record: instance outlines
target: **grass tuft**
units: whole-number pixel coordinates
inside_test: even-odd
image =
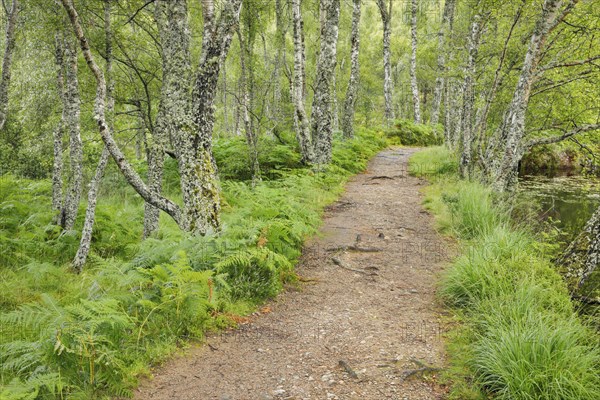
[[[478,183],[458,180],[455,168],[448,167],[449,162],[456,164],[454,154],[441,147],[427,149],[414,155],[410,162],[413,174],[429,178],[433,183],[425,189],[426,206],[435,213],[440,228],[458,239],[461,246],[461,253],[442,277],[439,294],[443,302],[453,308],[462,325],[452,331],[448,347],[451,359],[450,378],[453,382],[453,389],[450,397],[454,399],[482,399],[490,397],[506,400],[519,399],[529,400],[588,399],[600,398],[600,347],[597,334],[584,324],[574,309],[564,281],[552,266],[549,255],[544,252],[545,246],[539,243],[525,220],[515,221],[506,201],[496,196],[487,188]]]

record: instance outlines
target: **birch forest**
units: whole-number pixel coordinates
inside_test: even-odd
[[[600,399],[600,0],[1,0],[0,139],[0,399],[336,399],[591,400]],[[277,330],[293,326],[299,338],[338,324],[335,339],[307,349]],[[256,326],[266,329],[272,349],[264,349],[241,333],[228,348],[208,339]],[[417,332],[429,319],[436,326],[435,345],[423,340],[423,353],[395,335]],[[215,377],[171,359],[175,353],[187,354],[191,346],[194,362],[219,373]],[[362,332],[351,336],[334,314]],[[313,302],[295,297],[316,289]],[[375,341],[371,350],[359,350],[364,341]],[[195,375],[197,386],[180,383]],[[243,342],[259,349],[243,353]],[[431,257],[433,243],[443,256]],[[296,367],[296,358],[314,360]],[[382,318],[391,331],[377,328]]]

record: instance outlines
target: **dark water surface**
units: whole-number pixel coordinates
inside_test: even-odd
[[[600,204],[600,178],[577,176],[559,176],[551,178],[537,175],[539,176],[525,176],[520,179],[519,190],[527,193],[537,200],[542,209],[543,217],[547,219],[551,218],[554,222],[555,226],[565,233],[567,237],[574,238],[584,227],[590,217]]]

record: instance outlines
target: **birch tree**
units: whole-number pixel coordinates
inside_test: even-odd
[[[101,183],[110,155],[105,145],[102,151],[93,177],[89,187],[86,212],[79,247],[73,262],[73,268],[78,274],[82,271],[87,259],[90,249],[92,236],[95,220],[97,200]],[[112,3],[113,0],[104,0],[104,20],[106,73],[107,89],[106,93],[108,122],[110,129],[114,131],[114,110],[115,106],[114,93],[115,85],[113,75],[113,37],[111,21]]]
[[[361,7],[361,0],[353,0],[352,26],[351,31],[351,36],[350,75],[346,92],[342,121],[342,130],[345,137],[350,138],[354,136],[354,122],[355,106],[358,92],[360,75],[359,53],[360,47],[360,29]]]
[[[413,102],[414,120],[417,123],[421,123],[420,98],[417,77],[417,22],[418,0],[411,0],[411,48],[410,69],[409,69],[411,81],[411,89]]]
[[[320,164],[326,164],[330,162],[332,149],[332,129],[333,117],[332,113],[333,95],[332,89],[336,63],[340,8],[340,0],[321,0],[320,6],[321,24],[321,31],[320,50],[317,61],[311,118],[312,122],[311,132],[315,151],[315,163]]]
[[[229,0],[221,3],[221,10],[217,18],[213,0],[202,0],[204,25],[201,55],[195,79],[192,97],[193,132],[184,136],[179,157],[179,165],[183,198],[185,206],[185,230],[202,235],[220,229],[220,190],[218,184],[216,164],[212,154],[212,133],[214,125],[215,102],[220,68],[229,50],[234,30],[239,21],[242,0]]]
[[[548,37],[558,25],[573,9],[579,0],[573,0],[566,2],[559,0],[545,0],[542,7],[542,11],[536,23],[529,41],[529,46],[523,62],[519,78],[499,134],[501,139],[502,147],[498,162],[494,162],[494,166],[490,169],[491,173],[490,180],[496,190],[503,191],[513,186],[516,181],[518,164],[524,153],[524,148],[521,142],[525,133],[525,120],[527,107],[530,99],[532,85],[537,80],[538,65]]]
[[[241,97],[240,99],[246,139],[248,147],[252,172],[252,186],[254,187],[260,179],[260,168],[258,158],[258,139],[256,131],[250,115],[253,103],[249,88],[250,85],[248,75],[250,75],[248,63],[251,58],[252,50],[254,39],[254,33],[251,32],[252,28],[251,16],[246,19],[246,24],[247,36],[245,41],[242,36],[241,31],[238,27],[237,31],[240,47],[240,77]]]
[[[391,61],[391,21],[393,0],[390,0],[386,6],[385,0],[377,0],[377,5],[380,11],[383,27],[383,56],[384,78],[385,119],[389,125],[394,118],[393,97],[393,87]]]
[[[445,0],[442,21],[438,34],[437,53],[437,64],[436,77],[431,112],[430,122],[433,126],[438,123],[439,119],[442,97],[445,89],[446,75],[446,54],[449,50],[446,45],[447,41],[447,37],[451,34],[453,25],[455,4],[456,0]]]
[[[305,164],[312,163],[314,159],[314,151],[310,135],[309,126],[309,121],[305,109],[305,81],[306,77],[305,70],[305,49],[303,29],[303,20],[300,0],[291,0],[292,4],[293,31],[294,53],[294,67],[293,72],[292,95],[295,111],[295,119],[296,135],[302,156],[302,160]]]
[[[461,128],[462,126],[462,146],[459,167],[459,171],[462,178],[466,177],[471,165],[472,155],[472,148],[474,137],[473,131],[474,127],[473,114],[473,110],[475,98],[474,88],[476,63],[482,33],[483,25],[482,16],[478,13],[475,14],[471,23],[470,34],[468,41],[468,55],[464,73],[463,94],[463,106]]]
[[[183,228],[182,211],[175,203],[150,190],[130,164],[114,139],[106,118],[106,83],[104,74],[96,62],[80,22],[79,16],[71,0],[61,0],[72,24],[75,35],[78,40],[87,64],[93,74],[96,81],[96,96],[94,109],[95,109],[94,117],[98,125],[100,134],[108,150],[115,162],[127,181],[138,193],[146,201],[166,212]]]
[[[2,71],[0,79],[0,130],[3,130],[6,122],[8,112],[9,92],[8,94],[11,78],[11,72],[12,62],[16,39],[16,34],[20,5],[18,0],[13,0],[10,9],[7,9],[7,20],[5,35],[5,49],[2,62]]]
[[[64,97],[64,46],[63,35],[58,32],[55,35],[55,57],[56,79],[56,85],[58,94],[63,106],[60,120],[53,132],[53,160],[52,183],[52,209],[56,215],[55,223],[60,223],[61,216],[63,205],[63,135],[66,109],[64,106],[65,102]]]
[[[83,190],[83,146],[81,138],[80,115],[80,104],[78,72],[78,56],[77,47],[70,36],[64,39],[65,59],[64,58],[65,77],[65,82],[63,98],[63,102],[65,121],[65,128],[68,132],[69,142],[69,165],[68,186],[59,221],[60,226],[69,231],[73,228],[78,211],[80,201]]]
[[[162,80],[158,112],[150,140],[147,146],[147,156],[148,164],[147,183],[151,191],[161,194],[162,186],[165,152],[168,146],[169,140],[173,140],[173,146],[179,158],[185,127],[191,125],[191,99],[190,95],[192,74],[191,69],[191,58],[189,50],[190,40],[189,34],[187,0],[168,1],[158,0],[155,4],[154,16],[158,29],[161,44]],[[160,209],[147,202],[145,208],[143,236],[148,237],[158,229]]]

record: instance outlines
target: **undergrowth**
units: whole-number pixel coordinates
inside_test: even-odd
[[[294,280],[293,266],[299,258],[304,240],[318,229],[323,208],[334,201],[341,192],[348,177],[363,170],[371,157],[388,144],[384,135],[373,130],[358,129],[356,139],[334,142],[333,161],[326,170],[317,172],[299,165],[299,156],[292,140],[283,135],[278,139],[263,139],[259,156],[264,171],[263,181],[252,189],[250,171],[239,156],[247,151],[240,139],[218,140],[215,151],[223,186],[223,231],[219,236],[191,237],[183,234],[168,217],[161,215],[161,230],[153,237],[141,242],[143,204],[114,169],[108,169],[98,206],[97,219],[89,262],[81,276],[72,274],[68,267],[77,249],[84,210],[83,205],[74,232],[62,232],[52,222],[49,182],[27,180],[6,175],[0,180],[0,343],[0,399],[43,399],[54,398],[89,399],[130,395],[138,376],[149,373],[149,367],[163,360],[187,340],[202,338],[207,331],[235,325],[238,316],[251,312],[258,304],[278,293],[286,282]],[[170,160],[164,173],[167,191],[175,192],[177,176]]]
[[[600,347],[597,334],[579,317],[570,299],[565,282],[553,267],[545,245],[539,242],[541,236],[523,221],[514,221],[514,201],[496,195],[480,183],[458,180],[456,172],[456,162],[453,154],[441,147],[434,147],[415,154],[411,160],[411,172],[427,178],[433,183],[425,189],[425,204],[435,215],[440,230],[458,239],[461,249],[460,254],[442,277],[439,292],[441,300],[454,310],[456,319],[460,324],[450,332],[448,348],[450,356],[449,379],[454,382],[450,398],[463,400],[492,398],[505,400],[524,399],[528,400],[591,399],[600,398]]]

